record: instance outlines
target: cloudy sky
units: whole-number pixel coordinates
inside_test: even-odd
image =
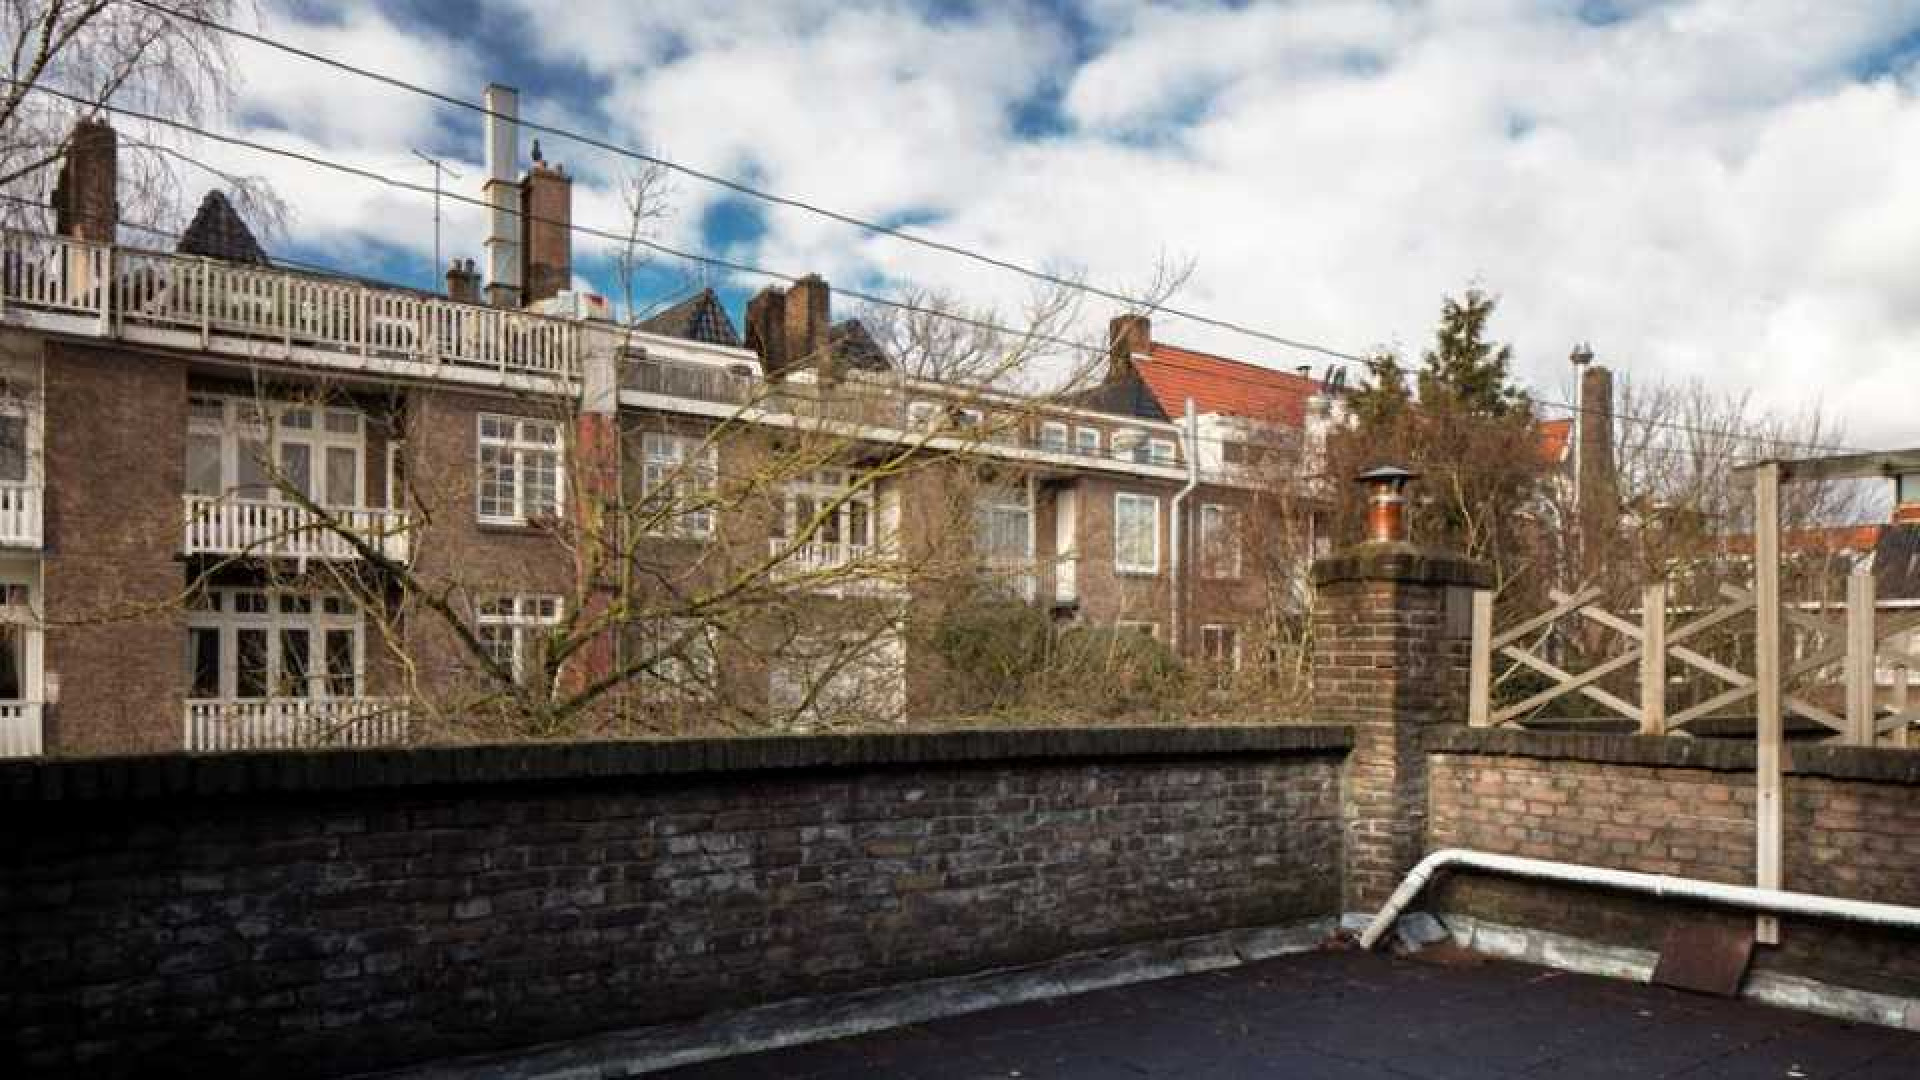
[[[1197,266],[1174,305],[1351,351],[1424,343],[1443,295],[1478,283],[1503,297],[1496,331],[1516,344],[1522,376],[1544,397],[1564,396],[1568,348],[1581,340],[1630,377],[1711,379],[1787,409],[1817,401],[1844,422],[1852,445],[1920,444],[1911,377],[1920,346],[1920,0],[1303,0],[1271,3],[895,0],[569,0],[267,0],[262,29],[274,37],[474,100],[488,80],[518,86],[528,115],[804,199],[1037,266],[1071,269],[1120,292],[1141,288],[1164,255]],[[451,187],[477,196],[483,169],[476,116],[253,46],[234,126],[253,137],[429,182],[412,149],[444,157],[463,175]],[[1015,307],[1029,290],[1019,278],[797,212],[773,209],[681,176],[658,236],[663,242],[876,291],[939,286],[975,303]],[[275,160],[235,155],[231,162],[272,177],[297,210],[276,251],[423,283],[431,276],[431,201]],[[631,162],[548,137],[543,151],[577,173],[576,223],[622,230],[618,187]],[[1322,359],[1165,317],[1157,337],[1285,368]],[[479,255],[479,216],[447,206],[448,252]],[[652,268],[648,295],[667,298],[696,275],[668,260]],[[585,249],[577,267],[591,285],[613,292],[609,262]],[[760,281],[714,277],[735,305]]]

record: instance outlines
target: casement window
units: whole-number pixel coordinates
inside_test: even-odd
[[[636,625],[629,640],[632,651],[627,663],[645,665],[637,681],[640,696],[646,701],[659,702],[699,700],[711,697],[717,669],[717,636],[712,626],[699,619],[670,617],[649,620]]]
[[[191,600],[187,611],[189,696],[196,699],[233,701],[273,698],[334,699],[359,697],[364,693],[364,616],[344,595],[272,588],[213,587],[200,590]]]
[[[557,422],[485,413],[478,416],[477,511],[482,524],[522,524],[557,516],[560,511],[564,452]]]
[[[1102,432],[1096,428],[1081,427],[1075,429],[1075,448],[1078,453],[1089,456],[1097,456],[1101,453],[1102,445]]]
[[[1039,448],[1047,452],[1064,453],[1068,451],[1068,428],[1066,424],[1054,421],[1040,423],[1039,430]]]
[[[1203,659],[1210,665],[1227,671],[1238,671],[1241,663],[1240,646],[1236,626],[1228,624],[1210,624],[1201,626],[1201,647]]]
[[[787,483],[784,504],[774,523],[773,536],[777,542],[807,545],[845,545],[850,553],[856,554],[874,544],[874,495],[871,485],[852,491],[858,477],[851,471],[839,469],[818,469]],[[809,536],[804,533],[820,517],[814,532]]]
[[[1033,510],[1025,488],[992,485],[980,492],[975,505],[974,519],[976,552],[989,562],[1001,563],[1024,562],[1032,558]]]
[[[1146,445],[1146,437],[1144,432],[1137,429],[1124,429],[1113,432],[1110,441],[1111,455],[1115,460],[1130,461],[1142,461]]]
[[[1128,620],[1118,620],[1115,625],[1117,630],[1123,633],[1135,633],[1157,640],[1159,636],[1159,623],[1150,621]]]
[[[704,538],[713,534],[716,513],[712,502],[718,475],[718,445],[701,437],[647,432],[643,437],[642,489],[648,501],[646,512],[656,534]]]
[[[1149,460],[1156,465],[1170,466],[1176,464],[1176,446],[1173,440],[1156,438],[1149,441]]]
[[[30,585],[18,582],[0,582],[0,701],[14,702],[35,700],[40,692],[40,663],[41,635],[37,628],[40,621],[32,607]]]
[[[1233,507],[1217,504],[1202,504],[1199,514],[1199,538],[1201,571],[1204,577],[1216,579],[1238,578],[1241,573],[1241,524],[1239,511]]]
[[[33,430],[37,412],[10,386],[0,385],[0,483],[13,484],[24,484],[33,478]]]
[[[232,494],[245,500],[294,501],[295,492],[318,505],[347,509],[362,507],[366,454],[366,417],[359,410],[196,394],[189,401],[186,474],[187,494],[215,497]]]
[[[1160,562],[1160,499],[1156,496],[1117,492],[1114,504],[1115,571],[1125,574],[1158,574]]]
[[[560,597],[548,595],[514,594],[485,598],[477,605],[476,635],[494,662],[511,672],[515,681],[523,681],[541,670],[541,650],[551,629],[560,622]]]

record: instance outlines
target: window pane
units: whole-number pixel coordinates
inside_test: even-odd
[[[237,469],[239,494],[243,497],[254,498],[263,497],[272,487],[265,464],[268,460],[266,444],[262,441],[254,439],[243,439],[239,441]]]
[[[236,630],[236,664],[235,679],[236,697],[245,699],[266,697],[268,688],[268,637],[265,628],[244,627]]]
[[[528,517],[556,515],[558,508],[558,459],[555,453],[544,451],[522,451],[522,459],[525,488],[525,512]]]
[[[24,697],[25,641],[24,628],[17,623],[2,623],[0,627],[0,700],[20,700]]]
[[[480,514],[492,518],[511,518],[515,511],[516,478],[510,464],[510,451],[490,446],[483,446],[480,455],[479,500]]]
[[[27,459],[27,424],[25,416],[0,414],[0,481],[19,483],[26,481]]]
[[[325,636],[326,692],[329,696],[339,698],[356,696],[355,632],[347,629],[328,629]]]
[[[187,436],[187,490],[190,494],[213,496],[221,494],[223,487],[221,460],[221,441],[218,435],[199,434]]]
[[[855,501],[848,504],[848,540],[852,545],[866,546],[871,543],[871,526],[869,510],[864,502]]]
[[[361,415],[354,410],[331,409],[326,412],[326,430],[331,433],[352,435],[359,433],[361,425]]]
[[[317,494],[313,486],[312,450],[309,445],[302,443],[283,443],[279,446],[281,479],[291,489],[313,499]]]
[[[351,448],[331,447],[326,450],[326,505],[340,507],[355,507],[359,505],[359,452]]]
[[[189,663],[191,683],[190,696],[196,698],[217,698],[221,696],[220,677],[220,633],[215,627],[194,627],[189,630]]]
[[[280,642],[280,681],[277,695],[291,697],[306,697],[309,693],[310,656],[311,636],[310,631],[304,628],[282,628]]]

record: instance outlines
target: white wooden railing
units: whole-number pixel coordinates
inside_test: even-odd
[[[382,509],[328,509],[338,527],[330,527],[313,513],[295,504],[268,500],[186,494],[183,553],[297,558],[356,559],[360,554],[339,530],[344,529],[365,539],[390,560],[405,561],[409,554],[409,522],[404,512]]]
[[[37,703],[13,701],[0,703],[0,758],[36,757],[44,754],[44,742],[41,706]]]
[[[214,347],[213,337],[237,338],[250,355],[270,345],[479,368],[514,374],[572,377],[579,373],[583,326],[573,321],[449,300],[396,288],[373,287],[278,269],[94,244],[8,229],[0,234],[0,305],[55,314],[93,316],[107,335],[145,328],[196,332],[204,347]]]
[[[797,545],[781,538],[770,538],[769,556],[785,558],[771,573],[776,580],[810,578],[799,583],[802,587],[832,594],[873,594],[892,592],[900,587],[898,581],[888,574],[883,549],[869,544],[819,540]]]
[[[17,547],[37,549],[42,546],[42,489],[38,484],[0,482],[0,547]]]
[[[196,752],[343,746],[372,746],[404,743],[408,739],[409,713],[407,701],[395,698],[190,700],[186,704],[186,750]]]
[[[1078,603],[1077,576],[1078,558],[1072,554],[1059,559],[1055,564],[1054,603],[1060,605]]]

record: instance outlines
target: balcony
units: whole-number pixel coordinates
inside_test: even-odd
[[[409,733],[409,704],[402,698],[299,699],[278,698],[251,700],[196,699],[186,702],[186,749],[191,752],[379,746],[405,743]]]
[[[833,595],[874,594],[897,591],[902,585],[893,577],[894,567],[878,546],[837,541],[816,541],[795,545],[776,537],[769,540],[769,557],[786,557],[770,574],[776,580],[809,579],[801,583],[805,587]]]
[[[317,515],[296,504],[267,500],[189,494],[185,498],[185,524],[183,553],[305,559],[354,560],[361,555],[341,532],[340,528],[353,532],[391,561],[405,562],[409,554],[409,522],[404,512],[382,509],[329,509],[339,528],[327,526]]]
[[[41,704],[30,702],[0,702],[0,758],[38,757],[44,753],[44,741]]]
[[[43,546],[42,519],[43,493],[39,484],[0,482],[0,547],[38,549]]]

